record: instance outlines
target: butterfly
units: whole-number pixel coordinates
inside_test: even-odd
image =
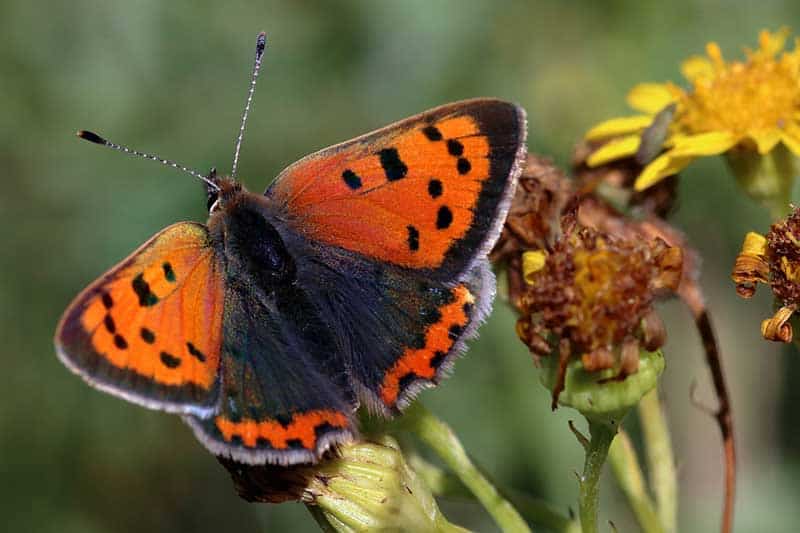
[[[496,283],[487,258],[504,222],[526,151],[526,118],[522,108],[504,101],[484,98],[462,101],[439,107],[310,155],[287,167],[262,194],[249,192],[235,178],[240,146],[266,41],[260,33],[251,83],[235,153],[231,177],[198,173],[173,162],[118,146],[89,131],[78,132],[84,139],[180,168],[204,180],[209,208],[208,223],[179,222],[162,230],[80,293],[67,308],[56,330],[55,345],[60,361],[94,387],[145,407],[180,414],[199,440],[211,453],[249,464],[315,463],[333,446],[358,437],[354,413],[360,405],[387,417],[400,413],[422,389],[438,384],[491,309]]]

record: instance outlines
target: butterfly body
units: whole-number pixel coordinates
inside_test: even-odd
[[[443,106],[307,157],[287,168],[263,195],[249,192],[233,179],[207,176],[210,212],[207,224],[181,222],[162,231],[78,296],[66,311],[56,333],[56,347],[62,361],[96,387],[148,407],[181,414],[203,444],[214,453],[248,463],[290,464],[317,461],[330,446],[356,437],[353,415],[360,404],[386,416],[400,412],[421,389],[439,382],[489,312],[494,294],[494,277],[485,256],[499,234],[524,156],[525,118],[521,108],[495,99],[476,99]]]

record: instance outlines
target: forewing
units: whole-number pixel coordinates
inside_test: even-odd
[[[516,105],[493,99],[477,99],[447,105],[396,123],[375,132],[310,155],[286,169],[266,193],[284,206],[289,226],[308,239],[358,253],[373,260],[413,269],[426,269],[437,279],[455,279],[461,276],[477,258],[487,253],[499,234],[525,153],[526,124],[524,111]]]
[[[209,416],[217,399],[217,374],[221,341],[223,309],[223,274],[205,226],[184,221],[166,228],[92,284],[71,303],[59,323],[55,338],[57,353],[64,364],[97,388],[150,408]]]

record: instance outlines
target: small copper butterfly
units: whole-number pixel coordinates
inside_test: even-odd
[[[250,464],[289,464],[315,462],[334,444],[352,440],[358,431],[353,416],[359,404],[388,416],[401,412],[421,389],[438,384],[491,309],[496,284],[487,257],[503,225],[526,151],[526,118],[520,106],[485,97],[442,106],[307,156],[284,170],[263,194],[250,193],[235,178],[242,137],[265,44],[264,34],[259,34],[254,68],[230,177],[203,175],[172,162],[124,148],[89,132],[78,132],[84,139],[155,160],[189,172],[205,182],[209,211],[208,223],[180,222],[164,229],[79,294],[65,312],[56,330],[55,345],[61,361],[93,386],[137,404],[182,415],[202,444],[215,454]]]

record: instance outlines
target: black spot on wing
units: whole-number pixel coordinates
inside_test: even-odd
[[[106,329],[109,333],[114,334],[116,333],[116,326],[114,321],[110,314],[107,314],[104,318],[104,325]]]
[[[128,344],[125,338],[119,334],[115,334],[114,337],[113,341],[116,347],[121,350],[124,350],[128,348]]]
[[[140,273],[132,280],[132,287],[139,300],[139,305],[143,307],[152,306],[158,303],[159,299],[150,289],[149,284],[145,281],[142,273]]]
[[[282,427],[286,428],[290,425],[293,420],[293,416],[290,414],[284,413],[280,413],[274,416],[274,420],[278,422]]]
[[[462,156],[464,149],[463,144],[459,141],[455,139],[448,139],[447,144],[448,152],[454,156]]]
[[[402,391],[406,389],[410,384],[420,378],[417,374],[413,372],[408,372],[400,378],[399,383],[399,389]]]
[[[439,368],[446,357],[447,353],[442,351],[437,351],[431,359],[430,362],[430,366],[435,369]]]
[[[436,225],[437,229],[441,230],[446,229],[452,224],[453,219],[453,215],[451,210],[446,206],[441,206],[437,213]]]
[[[459,338],[463,332],[464,328],[460,325],[454,324],[450,326],[448,331],[448,335],[451,340],[455,340]]]
[[[181,365],[181,360],[173,355],[163,351],[160,354],[160,359],[163,365],[167,367],[172,369],[176,368]]]
[[[174,283],[176,280],[176,276],[171,264],[168,262],[163,262],[162,267],[166,281]]]
[[[104,292],[101,297],[102,301],[103,304],[106,309],[110,309],[113,305],[113,300],[110,294],[106,292]]]
[[[407,243],[410,250],[413,251],[417,251],[419,248],[419,232],[417,228],[412,225],[407,225],[408,234]]]
[[[443,185],[441,181],[437,179],[431,179],[428,184],[428,192],[432,199],[437,198],[442,195],[443,191]]]
[[[346,185],[352,190],[356,190],[362,187],[362,181],[360,177],[356,173],[349,169],[347,169],[342,173],[342,177]]]
[[[422,129],[423,134],[425,135],[428,140],[433,141],[440,141],[443,137],[440,131],[436,127],[431,125],[426,127]]]
[[[195,347],[191,342],[187,342],[187,348],[190,354],[201,362],[205,362],[206,358],[205,354]]]
[[[140,336],[145,343],[149,344],[153,344],[155,341],[155,334],[147,328],[143,327],[140,330]]]
[[[460,157],[457,162],[457,169],[459,174],[463,175],[468,173],[471,169],[471,164],[466,158]]]
[[[378,153],[381,165],[389,181],[394,181],[404,178],[408,170],[407,166],[402,161],[396,148],[387,148],[382,150]]]
[[[301,439],[295,438],[291,439],[286,440],[286,446],[291,449],[304,449],[304,447]]]

